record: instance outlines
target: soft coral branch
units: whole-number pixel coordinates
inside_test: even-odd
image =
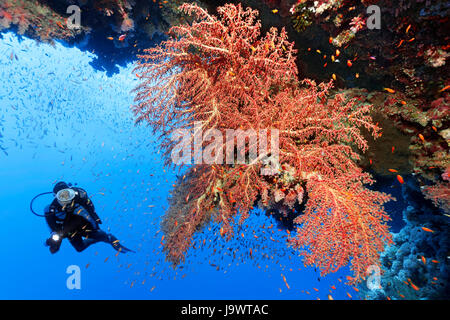
[[[388,195],[373,191],[364,187],[361,181],[361,176],[350,176],[346,175],[334,180],[321,179],[317,177],[311,178],[307,184],[308,200],[304,214],[298,217],[295,222],[299,224],[297,235],[289,241],[295,248],[304,249],[305,265],[313,264],[319,267],[323,274],[334,272],[351,261],[351,268],[354,272],[354,279],[358,280],[364,278],[368,266],[379,264],[379,255],[386,243],[392,243],[392,237],[385,222],[390,219],[382,209],[382,205],[392,198]]]

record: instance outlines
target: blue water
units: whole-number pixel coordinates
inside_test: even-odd
[[[275,241],[266,241],[263,236],[255,238],[254,233],[262,236],[265,231],[259,226],[272,224],[274,220],[256,211],[238,233],[245,233],[245,239],[239,236],[227,243],[217,235],[217,225],[195,236],[198,243],[205,241],[205,246],[189,250],[185,265],[175,270],[167,263],[161,250],[159,224],[167,204],[167,198],[177,173],[163,166],[156,139],[146,126],[135,127],[129,107],[133,104],[132,90],[137,84],[132,63],[110,77],[89,65],[96,55],[57,43],[53,46],[36,42],[26,38],[18,39],[14,33],[4,33],[0,43],[0,238],[2,259],[0,265],[0,299],[318,299],[326,299],[330,292],[334,299],[348,299],[347,292],[357,299],[357,293],[343,283],[350,270],[345,269],[318,280],[320,274],[310,267],[305,269],[297,252],[286,248],[284,230],[270,235]],[[43,243],[50,233],[45,221],[30,212],[29,203],[36,194],[52,190],[53,183],[59,180],[75,183],[88,191],[103,222],[102,228],[107,229],[119,238],[124,245],[135,250],[135,254],[117,256],[112,247],[101,242],[78,254],[65,240],[59,252],[52,256]],[[68,289],[66,282],[69,276],[66,271],[71,264],[80,267],[80,289]],[[52,200],[50,195],[35,200],[34,209],[39,212]],[[248,257],[248,248],[253,248],[253,258]],[[285,284],[282,275],[286,277],[289,288]]]

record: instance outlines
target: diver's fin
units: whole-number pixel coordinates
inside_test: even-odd
[[[109,236],[110,243],[116,251],[123,253],[131,252],[135,253],[136,252],[120,244],[119,240],[114,236],[111,233]]]
[[[131,252],[135,253],[136,252],[124,246],[119,243],[115,243],[117,244],[112,244],[113,248],[117,251],[123,253]]]

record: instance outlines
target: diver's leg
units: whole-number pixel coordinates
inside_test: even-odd
[[[102,230],[98,229],[90,232],[86,234],[86,240],[89,240],[97,242],[105,242],[109,243],[109,238],[107,233]]]
[[[78,234],[73,237],[69,237],[69,240],[72,245],[78,252],[82,252],[83,251],[91,245],[101,241],[104,242],[108,242],[108,238],[106,234],[104,235],[101,233],[93,232],[89,234],[89,236],[85,239],[83,239],[82,235]]]
[[[77,252],[81,252],[85,250],[90,244],[84,240],[83,239],[81,235],[75,235],[74,237],[70,237],[68,238],[70,243],[74,247]]]
[[[133,252],[133,251],[121,245],[119,241],[116,237],[111,234],[108,234],[102,230],[99,229],[89,233],[88,238],[89,239],[95,239],[97,243],[99,241],[100,241],[108,243],[112,245],[114,249],[118,251],[123,253],[131,251]]]

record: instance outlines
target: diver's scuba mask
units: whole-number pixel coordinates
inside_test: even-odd
[[[75,198],[76,194],[74,190],[69,188],[68,188],[60,190],[56,195],[56,198],[58,202],[62,207],[66,206],[71,203],[74,198]]]

